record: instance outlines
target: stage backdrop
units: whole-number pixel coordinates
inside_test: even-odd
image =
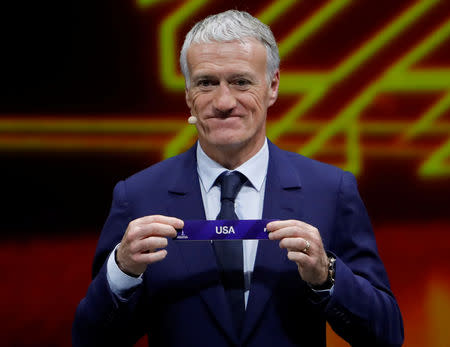
[[[434,0],[353,0],[302,1],[280,0],[264,1],[84,0],[60,1],[17,1],[3,8],[0,83],[0,153],[1,167],[0,272],[2,276],[1,295],[0,339],[2,345],[69,346],[71,324],[77,303],[84,295],[90,280],[90,268],[96,242],[110,205],[112,188],[117,181],[160,160],[177,154],[189,147],[196,140],[196,129],[187,124],[188,110],[184,101],[184,82],[178,66],[178,54],[185,34],[196,21],[208,15],[231,8],[246,10],[271,26],[279,45],[281,60],[281,81],[279,99],[268,115],[268,137],[280,147],[339,166],[354,173],[358,177],[360,191],[372,219],[380,252],[404,317],[406,338],[405,346],[448,346],[450,303],[450,2]],[[344,342],[329,330],[329,346],[346,346]]]

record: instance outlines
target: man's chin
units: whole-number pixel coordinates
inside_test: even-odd
[[[212,138],[204,139],[200,139],[200,142],[203,148],[212,148],[220,150],[227,151],[234,149],[238,149],[244,146],[248,142],[241,138],[235,137],[210,137]]]
[[[240,148],[245,145],[245,141],[239,140],[241,141],[237,140],[233,139],[233,140],[216,141],[213,143],[214,147],[223,149],[227,149]]]
[[[202,148],[206,148],[205,147],[216,150],[221,150],[227,152],[237,150],[241,150],[247,147],[251,148],[258,145],[261,142],[260,139],[265,137],[264,133],[261,137],[257,134],[250,133],[244,129],[233,129],[232,131],[229,129],[223,129],[208,133],[206,137],[199,133],[199,137]]]
[[[246,147],[253,147],[255,144],[256,139],[252,138],[242,137],[236,137],[232,138],[220,139],[216,139],[210,144],[216,148],[217,149],[226,152],[240,151]]]

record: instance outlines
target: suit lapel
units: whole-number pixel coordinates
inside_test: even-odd
[[[285,153],[269,142],[269,163],[266,181],[263,215],[263,219],[301,219],[301,213],[302,199],[300,178],[290,163]],[[276,285],[277,285],[282,269],[292,265],[287,258],[285,251],[280,249],[277,242],[273,241],[259,241],[250,291],[242,335],[243,342],[249,337],[264,311]]]
[[[192,279],[192,284],[199,287],[200,295],[211,313],[219,325],[234,343],[238,341],[235,329],[234,329],[229,306],[227,304],[224,290],[220,283],[220,279],[215,256],[211,243],[208,241],[176,241],[176,246],[183,262]],[[184,220],[189,220],[198,219],[202,220],[206,219],[201,195],[200,186],[197,170],[196,151],[196,146],[193,146],[190,150],[182,155],[179,161],[177,161],[178,169],[174,170],[173,180],[169,186],[169,194],[170,196],[167,207],[168,215],[177,217]]]

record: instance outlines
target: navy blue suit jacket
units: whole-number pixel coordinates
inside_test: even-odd
[[[113,248],[120,242],[129,222],[142,216],[159,214],[177,217],[184,220],[205,218],[197,171],[195,146],[185,153],[154,165],[117,184],[115,188],[112,208],[99,240],[93,267],[93,279],[86,296],[78,306],[73,328],[73,342],[75,346],[100,345],[131,345],[147,332],[151,346],[295,346],[325,346],[325,324],[327,320],[336,332],[353,345],[370,346],[397,346],[403,343],[403,331],[401,314],[389,287],[387,275],[378,254],[374,236],[366,210],[359,196],[353,175],[331,166],[280,149],[269,142],[269,161],[262,218],[297,219],[319,228],[326,250],[337,255],[334,294],[325,300],[317,297],[299,275],[296,264],[287,259],[286,251],[280,249],[277,241],[259,241],[246,315],[241,336],[236,335],[219,277],[216,261],[210,242],[194,241],[169,241],[167,258],[148,267],[143,276],[143,284],[133,291],[126,302],[118,301],[111,292],[106,277],[106,260]]]

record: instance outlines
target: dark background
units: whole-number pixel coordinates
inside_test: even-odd
[[[159,77],[157,32],[161,21],[183,2],[168,1],[141,8],[132,1],[79,0],[63,1],[36,1],[5,2],[0,5],[1,26],[0,67],[0,153],[1,171],[0,268],[3,278],[0,292],[5,300],[0,305],[3,314],[0,338],[8,345],[69,345],[70,327],[76,305],[87,289],[95,243],[110,206],[112,188],[116,182],[162,159],[162,150],[155,145],[147,147],[121,146],[122,141],[139,138],[164,145],[171,138],[167,134],[120,132],[110,135],[94,131],[87,133],[64,130],[52,132],[14,131],[5,126],[6,122],[45,122],[64,119],[93,120],[173,120],[181,124],[188,117],[183,93],[167,90]],[[424,158],[417,155],[392,155],[395,142],[381,144],[377,155],[364,151],[358,179],[360,190],[374,224],[379,246],[404,315],[408,346],[421,346],[432,337],[435,346],[450,336],[436,322],[450,312],[449,262],[446,256],[449,249],[450,203],[450,174],[423,179],[417,171]],[[282,74],[287,71],[328,71],[382,28],[417,1],[361,1],[351,5],[295,52],[282,61]],[[328,121],[333,118],[338,110],[378,76],[393,62],[441,24],[450,20],[449,2],[443,1],[384,50],[330,92],[326,102],[312,109],[304,118]],[[375,100],[375,119],[399,117],[412,122],[420,115],[419,110],[429,107],[444,91],[429,93],[420,92],[385,95]],[[276,38],[282,37],[290,31],[292,23],[304,21],[328,1],[306,1],[272,25]],[[256,14],[270,2],[208,2],[197,14],[180,28],[179,41],[194,22],[208,14],[235,7]],[[448,38],[438,51],[421,64],[427,67],[450,68],[450,46]],[[449,139],[449,133],[423,138],[428,155]],[[268,115],[276,119],[293,104],[292,97],[281,95],[278,104]],[[291,134],[277,139],[276,143],[287,149],[296,149],[303,139]],[[93,145],[66,147],[73,140],[92,140]],[[371,149],[372,138],[362,137],[360,146]],[[450,117],[448,109],[440,121],[448,130]],[[17,145],[33,136],[33,145]],[[330,334],[330,345],[343,344]],[[44,145],[49,138],[54,145]]]

